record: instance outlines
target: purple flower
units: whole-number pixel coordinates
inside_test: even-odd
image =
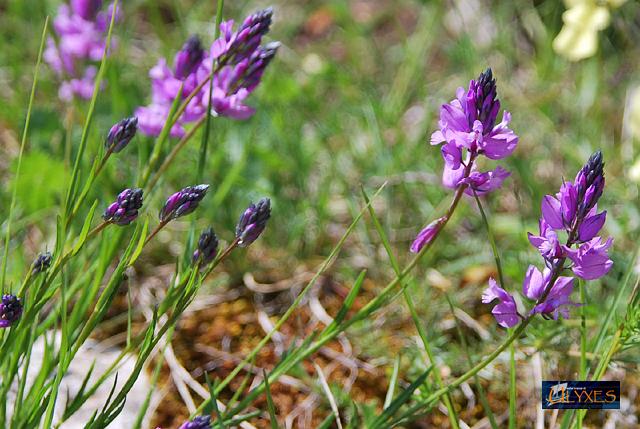
[[[270,200],[267,198],[263,198],[256,204],[251,203],[249,206],[241,216],[236,227],[236,237],[238,240],[238,245],[242,247],[246,247],[255,241],[261,234],[264,230],[271,214]]]
[[[482,302],[486,304],[498,298],[499,302],[493,308],[492,313],[499,325],[508,328],[512,327],[518,324],[520,320],[517,310],[517,307],[513,296],[500,287],[493,278],[489,278],[489,287],[482,293]]]
[[[34,275],[38,274],[38,273],[46,271],[50,266],[52,262],[52,254],[48,251],[39,254],[32,264],[32,270],[31,274]]]
[[[262,36],[269,30],[273,10],[269,8],[249,16],[237,30],[233,31],[233,21],[227,21],[220,24],[221,36],[213,43],[208,51],[203,52],[197,39],[190,39],[176,56],[174,71],[169,68],[165,59],[160,59],[155,67],[149,72],[152,82],[152,101],[150,105],[136,109],[136,114],[139,118],[141,132],[148,135],[159,135],[167,119],[172,103],[176,97],[183,101],[201,85],[203,86],[193,97],[172,129],[170,135],[174,137],[182,137],[185,133],[184,125],[201,120],[207,113],[209,106],[209,96],[211,92],[211,114],[240,120],[250,118],[256,110],[245,104],[246,100],[258,85],[266,68],[275,55],[279,43],[270,43],[260,47]],[[213,79],[202,85],[212,74],[213,70]],[[179,94],[181,84],[183,88]]]
[[[410,251],[414,253],[419,253],[424,246],[431,242],[438,232],[441,226],[446,219],[444,216],[435,220],[425,227],[417,236],[411,246]]]
[[[178,429],[211,429],[211,425],[210,416],[206,415],[196,417],[192,420],[184,423]]]
[[[573,262],[572,271],[579,277],[586,280],[598,279],[608,273],[614,263],[609,257],[607,251],[613,242],[612,237],[603,243],[601,237],[595,237],[583,244],[577,249],[572,249],[565,246],[565,250],[569,259]]]
[[[194,252],[192,258],[193,264],[199,263],[203,266],[208,264],[214,260],[217,255],[219,242],[217,237],[212,228],[208,228],[200,235],[197,248]]]
[[[547,223],[542,217],[539,221],[539,235],[534,235],[528,232],[528,237],[531,244],[539,249],[540,253],[546,260],[551,261],[565,256],[565,253],[559,241],[557,234]]]
[[[200,39],[196,35],[192,35],[177,54],[174,60],[175,76],[178,79],[184,79],[192,73],[200,64],[204,56],[204,50],[202,47]]]
[[[555,321],[560,314],[565,318],[569,318],[568,307],[579,305],[579,304],[572,302],[569,298],[573,290],[573,280],[571,277],[559,276],[552,287],[543,303],[538,304],[531,310],[531,314],[540,314],[551,315]],[[530,265],[527,270],[523,284],[523,294],[528,298],[532,300],[537,301],[542,297],[549,284],[551,272],[547,267],[542,274],[535,266]]]
[[[578,173],[575,179],[575,183],[580,204],[578,208],[579,216],[583,216],[593,208],[596,204],[603,192],[605,183],[604,172],[604,164],[602,154],[599,150],[592,155],[584,166]]]
[[[136,134],[138,121],[137,117],[129,117],[122,120],[113,125],[108,134],[105,144],[107,150],[110,150],[116,154],[126,147],[135,135]]]
[[[117,225],[124,226],[128,225],[138,217],[138,212],[143,203],[143,190],[138,188],[136,189],[125,189],[118,195],[117,200],[110,205],[105,211],[103,215],[103,218],[105,222],[113,223]]]
[[[467,91],[458,87],[456,99],[442,106],[440,112],[439,129],[431,135],[431,145],[443,144],[442,153],[445,163],[445,170],[443,174],[443,184],[450,188],[456,188],[464,178],[465,166],[479,155],[496,160],[509,156],[517,146],[518,137],[508,126],[512,116],[504,110],[502,121],[496,125],[496,121],[500,108],[500,102],[497,97],[496,81],[493,77],[491,69],[487,69],[476,80],[472,80]],[[477,177],[466,183],[470,186],[477,186],[476,193],[486,193],[499,188],[502,182],[508,175],[503,169],[485,173],[474,172],[471,168],[471,172]],[[462,159],[467,159],[463,164]]]
[[[19,320],[23,310],[23,307],[20,298],[14,295],[4,294],[0,302],[0,328],[8,328],[14,323]]]
[[[469,176],[460,180],[457,184],[466,183],[469,187],[464,191],[468,195],[473,195],[474,190],[478,196],[483,195],[501,187],[505,179],[512,174],[498,165],[494,170],[482,173],[475,171],[471,172]]]
[[[205,196],[209,187],[206,183],[199,185],[186,187],[170,196],[165,203],[159,214],[159,218],[161,222],[166,222],[191,213],[196,209],[199,203]]]
[[[72,0],[70,6],[65,4],[61,5],[58,10],[58,14],[53,22],[53,27],[57,37],[47,39],[47,47],[43,55],[45,60],[59,77],[63,79],[59,92],[59,96],[62,100],[69,101],[76,97],[87,99],[91,98],[93,90],[96,71],[94,63],[100,61],[104,53],[108,28],[114,9],[112,4],[106,12],[101,12],[102,0]],[[116,40],[112,40],[112,47],[116,44]],[[116,11],[116,19],[120,18]]]

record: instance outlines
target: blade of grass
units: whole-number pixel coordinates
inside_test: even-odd
[[[397,383],[401,357],[399,353],[394,361],[394,365],[388,388],[383,406],[383,408],[387,408],[392,402],[396,387]]]
[[[442,387],[442,380],[428,339],[407,287],[403,289],[403,295],[410,312],[412,319],[422,341],[424,349],[427,354],[430,365],[434,366],[433,376],[437,387]],[[361,191],[369,208],[369,213],[387,254],[396,276],[400,276],[401,270],[392,250],[386,234],[372,206],[364,188],[361,185]],[[448,411],[448,417],[453,428],[455,429],[459,428],[458,418],[450,395],[444,395],[443,401]],[[405,278],[403,282],[409,283],[410,278]]]
[[[265,390],[268,408],[270,419],[270,425],[272,429],[279,429],[279,426],[277,422],[276,416],[276,412],[275,408],[270,389],[267,372],[263,368],[263,374],[265,386]]]
[[[6,222],[7,225],[4,240],[4,250],[2,264],[2,272],[0,278],[0,284],[3,288],[5,284],[11,232],[11,225],[17,197],[18,183],[20,176],[23,156],[30,124],[35,95],[38,79],[39,71],[42,60],[46,37],[49,18],[47,15],[42,31],[40,45],[36,62],[33,81],[28,104],[26,117],[22,135],[16,170],[14,178],[14,183],[11,201],[9,206],[9,210]]]

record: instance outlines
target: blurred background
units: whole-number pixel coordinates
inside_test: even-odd
[[[144,253],[128,285],[133,295],[163,287],[173,272],[176,257],[191,251],[187,234],[193,220],[198,231],[212,223],[222,240],[231,241],[236,220],[249,202],[269,195],[274,211],[266,233],[251,248],[232,257],[220,267],[174,335],[173,348],[178,362],[201,384],[204,372],[223,378],[266,333],[331,250],[362,205],[361,184],[370,192],[387,183],[374,205],[401,264],[409,259],[408,247],[420,228],[438,216],[448,204],[452,193],[440,186],[441,155],[427,140],[437,126],[439,106],[453,98],[456,90],[489,66],[493,69],[502,106],[513,114],[511,127],[521,138],[516,152],[501,164],[512,172],[502,191],[486,199],[511,291],[518,290],[526,267],[540,258],[527,241],[526,231],[536,231],[541,196],[557,191],[564,177],[570,181],[593,150],[603,150],[608,185],[600,205],[609,212],[606,232],[615,238],[613,272],[587,287],[587,324],[592,328],[607,307],[637,244],[640,216],[637,193],[640,180],[640,6],[637,1],[527,1],[451,0],[445,1],[373,0],[289,1],[226,1],[223,18],[238,20],[262,7],[274,6],[274,22],[268,37],[283,44],[250,102],[258,111],[250,120],[213,119],[205,182],[213,185],[196,218],[172,223]],[[467,198],[413,278],[410,291],[432,342],[445,381],[464,372],[469,364],[444,292],[451,296],[472,355],[478,360],[505,336],[479,298],[489,276],[494,275],[494,260],[474,201]],[[9,278],[18,279],[42,247],[53,248],[56,216],[71,169],[70,142],[79,140],[87,101],[63,102],[57,98],[59,78],[43,63],[20,184]],[[191,33],[199,35],[206,46],[214,39],[215,1],[124,0],[123,18],[113,30],[118,39],[99,100],[91,139],[103,139],[112,124],[150,101],[149,70],[161,56],[171,59]],[[344,413],[372,413],[381,408],[396,358],[404,385],[427,367],[418,337],[405,304],[399,299],[316,356]],[[59,0],[0,0],[0,201],[9,201],[42,25],[47,15],[55,16]],[[287,346],[322,325],[324,315],[335,313],[360,269],[369,272],[357,306],[368,302],[394,275],[371,220],[360,223],[337,260],[281,332],[255,361],[257,375],[274,365]],[[539,319],[534,322],[518,346],[519,427],[534,427],[539,415],[539,379],[574,378],[578,367],[579,345],[578,318],[556,322]],[[279,416],[294,427],[315,427],[330,411],[311,362],[272,387]],[[609,377],[622,380],[623,406],[619,412],[590,412],[586,422],[594,427],[637,427],[640,404],[637,349],[617,355]],[[191,183],[199,155],[198,136],[181,153],[156,193],[144,205],[154,214],[168,194]],[[149,426],[175,427],[190,413],[169,367],[164,368],[159,381],[160,403]],[[90,198],[107,202],[125,186],[132,186],[138,165],[136,149],[130,149],[109,164]],[[507,411],[508,362],[499,360],[479,374],[497,418]],[[487,424],[472,388],[457,391],[453,397],[462,419],[471,427]],[[117,347],[126,324],[126,291],[96,339]],[[440,409],[416,422],[414,427],[447,427],[449,421]],[[138,134],[132,144],[149,151],[154,140]],[[0,204],[0,218],[6,219],[9,204]],[[257,418],[253,424],[267,428],[267,421]]]

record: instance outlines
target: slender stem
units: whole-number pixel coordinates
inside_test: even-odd
[[[583,280],[578,281],[579,286],[580,300],[582,304],[581,311],[581,324],[580,335],[581,339],[580,346],[580,359],[579,380],[585,380],[586,378],[587,367],[586,352],[587,345],[586,330],[586,312],[585,307],[586,303],[586,299]],[[577,419],[577,427],[581,429],[583,422],[583,415],[578,412]]]
[[[517,389],[516,383],[517,379],[515,357],[515,341],[509,345],[509,418],[508,425],[509,429],[516,429],[516,411]],[[502,288],[506,287],[500,256],[494,235],[489,221],[479,197],[474,189],[473,193],[485,227],[492,251],[494,257],[500,283]]]
[[[187,133],[176,145],[174,145],[171,151],[163,161],[161,165],[156,172],[152,177],[147,187],[149,192],[153,189],[159,179],[171,164],[177,155],[180,151],[193,136],[197,130],[205,121],[206,117],[202,117],[204,118],[199,119]],[[143,184],[147,180],[143,180]]]
[[[161,221],[157,226],[147,237],[145,241],[144,245],[147,245],[152,238],[170,222],[170,220],[164,220],[166,221]]]

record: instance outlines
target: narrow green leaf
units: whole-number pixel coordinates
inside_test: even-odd
[[[276,412],[270,390],[270,387],[268,379],[268,375],[263,368],[263,374],[265,386],[265,390],[267,401],[268,408],[270,419],[270,424],[272,429],[279,429],[276,417]]]
[[[84,223],[80,234],[73,248],[72,252],[72,256],[75,256],[83,246],[90,231],[91,223],[96,209],[98,205],[98,200],[96,200],[92,206],[86,218]]]
[[[394,399],[388,407],[385,407],[381,415],[374,421],[374,425],[377,426],[385,422],[397,412],[402,405],[409,401],[414,392],[418,387],[422,386],[431,370],[430,366],[415,380]]]
[[[385,398],[383,408],[387,408],[391,403],[393,399],[394,393],[395,395],[395,390],[397,383],[400,364],[400,355],[398,354],[394,362],[394,365],[387,392]]]
[[[136,247],[131,256],[127,265],[132,266],[140,255],[144,247],[146,238],[148,233],[149,217],[147,217],[143,226],[138,243]]]

